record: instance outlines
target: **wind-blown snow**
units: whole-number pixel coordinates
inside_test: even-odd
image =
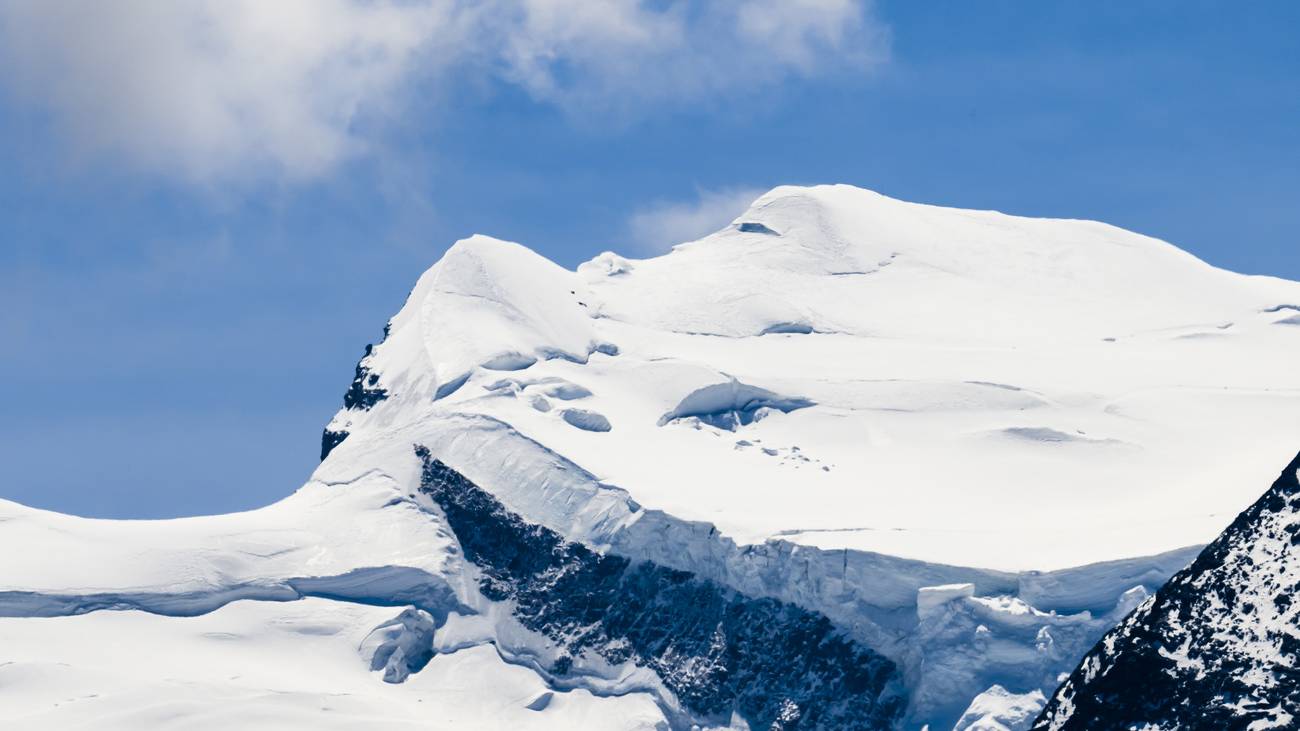
[[[424,510],[396,491],[393,477],[372,469],[333,484],[313,480],[287,499],[262,509],[237,514],[158,521],[93,520],[33,509],[0,500],[0,538],[4,553],[12,558],[0,574],[0,616],[76,614],[101,608],[140,608],[167,614],[190,615],[209,612],[232,600],[247,598],[286,600],[312,595],[363,598],[389,596],[393,602],[414,601],[418,595],[441,605],[453,600],[448,581],[457,572],[447,550],[453,544],[447,532],[430,525]]]

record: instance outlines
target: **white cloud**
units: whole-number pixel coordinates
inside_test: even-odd
[[[345,0],[117,0],[113,2],[42,0],[35,2],[0,2],[0,80],[23,102],[47,115],[71,150],[206,184],[245,176],[304,179],[322,176],[373,141],[374,120],[401,113],[401,99],[413,90],[434,91],[448,69],[518,85],[539,100],[574,110],[639,113],[719,95],[760,90],[791,76],[865,69],[885,56],[887,43],[865,0]]]
[[[695,200],[659,203],[632,214],[628,224],[629,234],[635,244],[648,253],[663,253],[676,244],[692,241],[723,228],[747,210],[752,203],[766,191],[753,188],[727,188],[724,189],[700,191]]]
[[[534,97],[585,110],[640,111],[647,106],[688,102],[715,95],[765,89],[793,75],[805,76],[840,70],[864,70],[887,56],[888,36],[870,13],[869,0],[705,0],[666,2],[632,0],[521,0],[516,25],[505,27],[500,49],[505,77],[526,88]]]
[[[43,0],[0,4],[4,74],[19,96],[47,110],[61,135],[78,153],[115,155],[140,167],[203,181],[270,165],[272,174],[312,178],[351,154],[357,141],[348,129],[360,104],[388,92],[407,70],[413,53],[438,23],[429,9],[382,4],[359,5],[345,0],[196,0],[187,2]]]

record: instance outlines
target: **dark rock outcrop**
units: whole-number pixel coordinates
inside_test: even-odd
[[[518,622],[543,635],[562,652],[550,672],[562,677],[570,672],[574,657],[591,652],[613,664],[629,662],[652,669],[677,699],[696,719],[726,723],[735,712],[754,729],[893,729],[906,706],[898,669],[891,661],[843,636],[824,616],[784,602],[742,595],[690,573],[595,551],[510,512],[492,496],[418,446],[417,453],[424,462],[421,490],[441,507],[467,558],[481,570],[480,591],[491,600],[512,602]]]
[[[1095,646],[1046,706],[1032,728],[1043,731],[1107,731],[1113,729],[1178,729],[1182,731],[1255,731],[1300,728],[1300,484],[1297,480],[1300,463],[1298,455],[1268,491],[1240,516],[1184,570],[1179,573]]]
[[[347,431],[336,431],[328,429],[323,430],[320,459],[323,460],[329,455],[331,451],[345,440],[349,434]]]
[[[368,410],[388,397],[388,391],[379,386],[379,376],[369,370],[369,362],[374,346],[367,344],[362,358],[357,362],[354,379],[344,397],[344,408],[348,410]],[[332,430],[328,428],[323,431],[320,458],[323,461],[331,451],[345,440],[349,433],[344,430]],[[389,327],[385,326],[385,338]]]
[[[345,409],[367,410],[388,397],[388,390],[378,386],[379,376],[368,369],[368,361],[373,349],[373,345],[367,345],[363,356],[357,363],[354,379],[344,397],[344,405]]]

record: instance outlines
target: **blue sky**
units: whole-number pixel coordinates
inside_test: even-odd
[[[520,241],[569,267],[605,249],[642,256],[736,216],[749,195],[781,183],[848,182],[903,199],[1024,214],[1099,219],[1171,241],[1221,267],[1300,280],[1300,5],[1288,2],[1225,3],[882,2],[870,7],[848,0],[601,4],[539,0],[526,12],[511,3],[284,3],[282,17],[260,17],[255,3],[123,4],[92,10],[59,1],[0,8],[0,301],[3,497],[66,512],[103,517],[160,517],[254,508],[295,490],[315,465],[321,429],[339,405],[361,347],[376,339],[418,275],[454,240],[477,231]]]

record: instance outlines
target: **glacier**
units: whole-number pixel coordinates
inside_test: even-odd
[[[175,664],[161,675],[146,656],[131,659],[133,687],[68,704],[41,703],[64,688],[95,688],[105,648],[78,650],[120,625],[235,662],[231,644],[186,627],[237,623],[240,637],[270,637],[317,612],[349,651],[324,661],[350,703],[399,728],[419,702],[437,719],[538,728],[839,728],[862,692],[814,697],[789,684],[822,676],[760,677],[772,693],[738,694],[722,679],[753,665],[749,655],[670,655],[640,632],[613,631],[598,611],[586,623],[541,621],[520,598],[538,601],[537,576],[559,571],[575,582],[572,595],[599,594],[593,567],[617,566],[619,576],[675,577],[732,612],[773,612],[825,630],[818,642],[880,670],[861,715],[863,728],[1021,728],[1097,640],[1187,564],[1253,497],[1251,486],[1300,441],[1300,374],[1290,365],[1298,331],[1287,324],[1300,284],[1218,270],[1168,244],[1096,222],[1026,218],[908,203],[844,185],[773,189],[723,230],[650,260],[605,253],[570,271],[517,244],[478,235],[456,243],[422,276],[378,343],[365,349],[339,411],[322,433],[322,462],[305,486],[279,503],[247,513],[166,521],[97,521],[0,503],[0,544],[13,559],[0,574],[0,636],[18,659],[0,667],[0,720],[69,725],[90,707],[110,708],[123,729],[145,717],[139,698],[174,683],[219,680]],[[583,560],[509,571],[466,539],[507,524]],[[436,462],[500,510],[458,519],[429,487],[428,467]],[[207,705],[195,694],[168,719],[211,728],[229,721],[229,693],[279,687],[265,677],[248,686],[229,680]],[[316,696],[266,707],[279,726],[317,724]],[[54,644],[77,673],[46,672],[36,638],[74,637]],[[262,659],[269,678],[310,671],[289,655]]]

